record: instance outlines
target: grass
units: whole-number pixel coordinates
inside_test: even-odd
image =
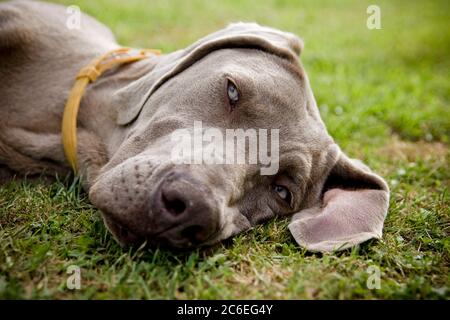
[[[256,1],[155,1],[135,0],[63,1],[64,5],[75,4],[112,28],[121,43],[130,46],[159,48],[166,52],[184,47],[196,39],[233,21],[254,21],[296,33],[305,40],[302,60],[310,78],[322,116],[331,134],[349,155],[361,159],[386,178],[392,190],[390,207],[382,241],[371,241],[351,250],[332,254],[311,254],[299,248],[286,229],[288,221],[280,220],[258,227],[214,247],[182,254],[156,249],[123,251],[108,234],[96,209],[92,207],[76,181],[65,180],[49,185],[37,182],[12,182],[0,187],[0,298],[116,299],[165,298],[205,299],[252,298],[292,299],[305,298],[450,299],[450,245],[449,134],[450,62],[449,1],[375,1],[381,8],[382,30],[366,29],[366,7],[374,1],[314,1],[302,2],[290,0]],[[69,290],[66,285],[68,265],[78,265],[81,269],[81,290]],[[370,265],[381,269],[381,289],[367,289]]]

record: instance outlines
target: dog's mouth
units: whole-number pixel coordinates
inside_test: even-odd
[[[194,243],[190,242],[169,240],[169,238],[162,236],[173,228],[170,228],[161,231],[150,236],[141,236],[132,231],[131,229],[126,227],[110,218],[105,215],[103,215],[104,222],[110,232],[122,247],[132,247],[137,248],[144,245],[147,247],[159,247],[171,249],[185,250],[212,245],[215,243],[214,239],[214,235],[211,236],[202,243]],[[223,230],[222,226],[221,230]]]

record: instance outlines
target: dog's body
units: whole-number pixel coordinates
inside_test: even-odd
[[[178,248],[217,242],[275,215],[296,214],[290,228],[298,242],[309,249],[322,251],[345,248],[374,237],[380,237],[389,197],[386,183],[363,165],[347,158],[333,142],[321,120],[306,76],[298,61],[302,43],[294,35],[252,24],[236,24],[200,40],[186,49],[115,68],[90,85],[82,100],[78,121],[78,166],[91,201],[102,210],[106,224],[120,242],[126,244],[140,243],[144,240],[167,243]],[[66,28],[67,13],[62,6],[28,1],[0,4],[0,98],[0,179],[5,180],[15,174],[66,174],[70,172],[61,144],[61,119],[68,93],[79,70],[93,59],[106,52],[119,47],[110,31],[90,17],[83,15],[81,29]],[[271,177],[258,176],[259,165],[176,165],[170,163],[171,133],[178,128],[191,128],[195,120],[201,120],[210,128],[275,128],[280,130],[280,172]],[[239,101],[229,104],[230,93],[239,92]]]
[[[64,175],[70,172],[66,162],[61,143],[61,118],[68,93],[74,81],[74,77],[81,68],[100,54],[117,47],[114,37],[104,26],[87,16],[83,16],[83,30],[69,30],[64,27],[68,16],[64,7],[52,4],[33,2],[18,2],[9,4],[2,4],[0,35],[0,46],[2,62],[0,70],[1,85],[0,94],[2,98],[0,126],[0,161],[4,176],[11,170],[29,175],[47,173],[52,175],[56,172]],[[84,146],[92,149],[88,158],[80,161],[90,161],[94,164],[103,165],[107,158],[103,138],[111,135],[107,128],[112,128],[112,123],[108,126],[108,111],[107,104],[89,104],[83,103],[79,118],[80,150],[83,154]],[[99,79],[98,86],[109,77]],[[85,97],[87,101],[91,93],[87,92]],[[113,85],[119,80],[115,79],[109,85]],[[95,101],[102,94],[96,94]],[[98,127],[98,121],[102,122],[102,126]]]

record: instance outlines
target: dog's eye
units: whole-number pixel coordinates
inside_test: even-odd
[[[234,106],[239,100],[239,94],[238,90],[236,86],[232,81],[228,80],[227,89],[227,93],[230,105]]]
[[[285,187],[280,185],[274,185],[273,188],[276,193],[277,193],[280,198],[289,203],[290,203],[291,194],[289,190]]]

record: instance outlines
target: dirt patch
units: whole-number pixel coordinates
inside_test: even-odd
[[[419,160],[428,161],[435,161],[442,162],[449,161],[449,148],[446,144],[439,142],[429,142],[421,141],[413,142],[401,140],[397,135],[386,145],[379,149],[380,154],[387,156],[393,160],[398,160],[410,162],[414,162]]]

